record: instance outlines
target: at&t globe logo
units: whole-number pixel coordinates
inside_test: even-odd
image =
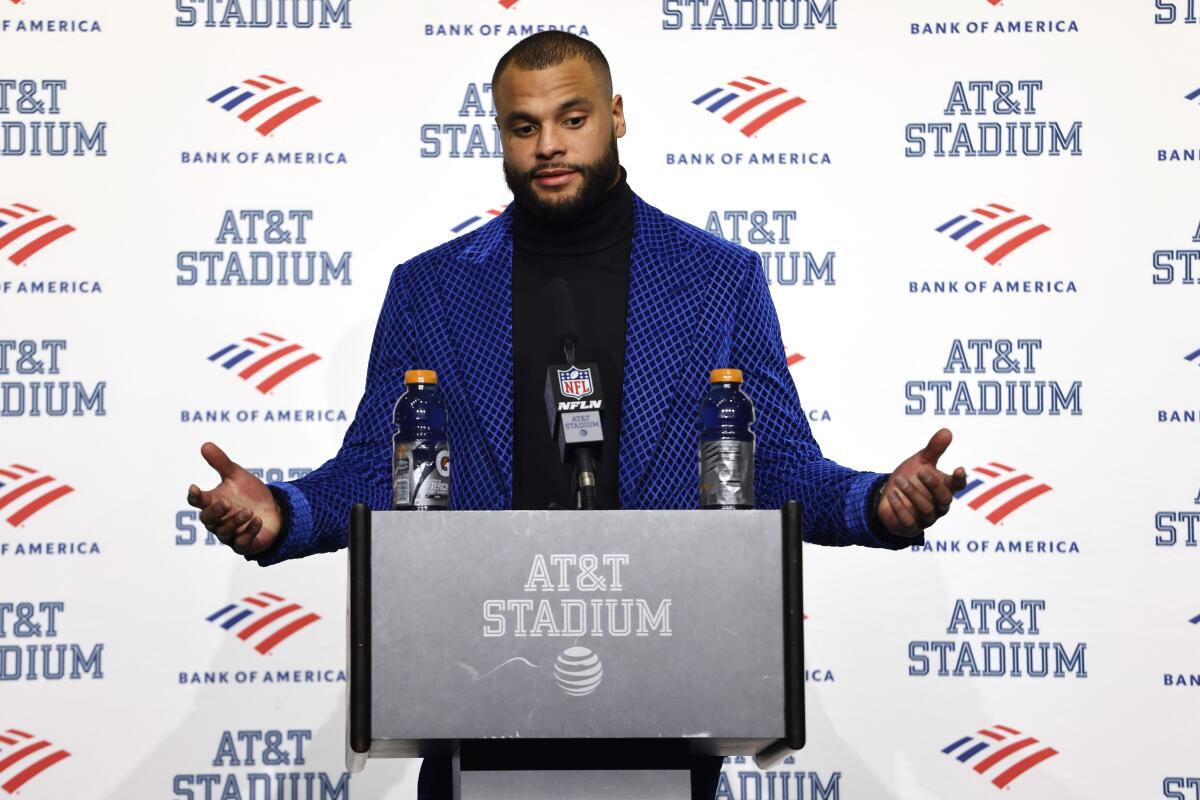
[[[563,651],[556,659],[554,671],[556,682],[565,693],[572,696],[586,696],[596,691],[603,679],[603,665],[599,657],[588,648],[580,646],[574,646]]]

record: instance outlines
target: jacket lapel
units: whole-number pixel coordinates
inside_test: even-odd
[[[662,448],[664,429],[672,414],[697,412],[689,398],[680,397],[685,381],[685,369],[698,343],[698,320],[703,298],[703,264],[696,256],[696,248],[683,248],[664,214],[635,196],[635,222],[628,298],[625,360],[622,387],[621,429],[619,451],[619,477],[621,505],[625,508],[638,508],[648,476]]]
[[[457,363],[459,388],[470,400],[474,412],[462,426],[482,439],[482,451],[489,455],[488,463],[503,501],[502,507],[512,507],[511,468],[513,431],[511,298],[512,290],[511,273],[512,261],[511,212],[507,211],[480,230],[471,245],[460,253],[452,268],[440,275],[443,294],[447,299],[447,334],[452,342]]]

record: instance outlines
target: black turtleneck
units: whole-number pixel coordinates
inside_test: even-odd
[[[544,402],[546,367],[566,362],[557,342],[547,285],[558,276],[566,280],[574,298],[579,341],[576,361],[597,363],[605,402],[602,422],[604,438],[597,464],[597,509],[619,509],[617,460],[630,266],[634,220],[633,196],[622,168],[619,182],[601,197],[597,205],[568,223],[548,223],[517,204],[513,207],[512,326],[514,385],[513,509],[546,509],[552,504],[574,507],[574,478],[572,469],[560,462],[556,443],[551,435]]]

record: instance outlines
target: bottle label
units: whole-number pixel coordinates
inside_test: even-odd
[[[449,508],[450,486],[450,457],[448,444],[444,442],[416,441],[396,441],[394,446],[393,469],[393,508],[421,508],[444,509]]]
[[[700,446],[700,507],[705,508],[731,506],[754,507],[754,446],[752,441],[718,440],[709,442],[702,442]]]

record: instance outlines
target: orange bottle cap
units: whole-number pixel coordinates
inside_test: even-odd
[[[728,368],[716,369],[710,372],[710,383],[743,383],[743,378],[742,371],[738,369]]]
[[[404,375],[404,380],[405,384],[437,384],[437,373],[433,370],[414,369],[412,370],[407,370]]]

